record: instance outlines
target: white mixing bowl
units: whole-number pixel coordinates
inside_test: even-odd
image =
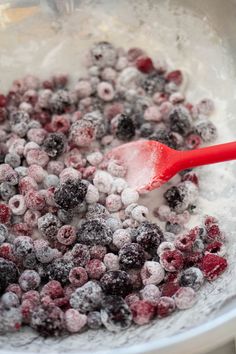
[[[99,0],[54,0],[43,1],[31,0],[0,0],[0,91],[7,90],[12,80],[30,73],[45,77],[55,72],[68,72],[76,78],[81,74],[84,53],[94,41],[103,40],[111,41],[120,47],[141,46],[155,58],[165,57],[173,67],[183,69],[189,76],[187,94],[190,101],[205,97],[211,97],[216,103],[216,112],[213,119],[219,131],[219,143],[234,140],[236,136],[236,87],[235,83],[236,39],[235,19],[236,15],[236,0],[129,0]],[[222,344],[235,336],[236,320],[235,298],[236,292],[235,241],[236,209],[235,205],[236,189],[236,162],[229,162],[215,166],[199,168],[201,182],[200,203],[200,214],[208,213],[218,217],[226,232],[229,246],[228,250],[229,270],[216,281],[205,285],[204,289],[200,291],[198,302],[192,309],[177,313],[169,318],[160,320],[139,328],[134,326],[127,331],[115,334],[102,330],[96,332],[92,331],[59,339],[42,339],[34,332],[25,329],[21,332],[0,337],[0,353],[70,353],[135,354],[200,353]],[[150,193],[147,203],[155,204],[161,191]]]

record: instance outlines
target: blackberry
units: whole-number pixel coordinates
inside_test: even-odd
[[[54,215],[51,213],[47,213],[38,219],[38,228],[44,237],[50,241],[54,240],[55,236],[56,236],[59,229],[62,225],[60,220]]]
[[[131,325],[132,321],[132,315],[131,311],[126,303],[121,297],[117,296],[107,296],[102,300],[101,319],[103,324],[109,331],[116,332],[118,331],[127,329]]]
[[[79,266],[83,267],[87,264],[90,259],[90,254],[88,246],[81,244],[77,243],[79,244],[74,245],[71,252],[75,266]]]
[[[69,279],[68,280],[70,271],[74,266],[74,265],[73,261],[71,261],[65,260],[61,258],[62,259],[56,259],[51,263],[47,266],[47,274],[49,279],[52,280],[56,280],[64,284],[68,283]]]
[[[2,199],[6,201],[9,201],[10,198],[16,194],[17,194],[16,189],[16,188],[7,182],[3,182],[2,184],[1,182],[0,189],[0,194]]]
[[[183,202],[185,194],[184,196],[183,192],[178,187],[174,186],[170,188],[164,193],[164,198],[165,198],[170,208],[175,209],[180,204]]]
[[[66,137],[61,133],[51,133],[50,132],[44,141],[43,146],[44,149],[50,157],[55,158],[56,158],[62,154],[64,152],[66,143]]]
[[[139,268],[144,264],[145,260],[145,254],[144,250],[142,246],[136,243],[125,244],[120,250],[119,253],[119,264],[125,268]]]
[[[199,290],[204,281],[204,277],[202,272],[199,268],[193,267],[192,267],[183,271],[183,272],[180,277],[179,281],[179,285],[182,287],[190,287],[194,289],[195,290]]]
[[[62,114],[68,111],[71,105],[71,99],[69,94],[67,90],[61,89],[60,89],[52,95],[50,102],[50,108],[52,112],[53,113],[58,114]]]
[[[131,292],[132,288],[131,283],[131,281],[128,274],[124,271],[118,270],[114,271],[110,271],[106,272],[100,280],[100,283],[104,292],[109,295],[113,295],[124,296]]]
[[[90,50],[91,58],[94,66],[95,65],[99,67],[99,68],[112,67],[116,64],[117,54],[115,49],[111,43],[104,41],[96,43]]]
[[[52,305],[54,306],[45,306],[47,307],[42,306],[38,307],[32,314],[30,323],[31,327],[38,331],[41,335],[45,337],[54,336],[58,336],[62,333],[64,325],[64,317],[63,312],[59,307]]]
[[[108,209],[107,211],[106,207],[99,203],[96,203],[88,205],[88,209],[86,215],[86,219],[95,219],[100,218],[105,219],[109,214]]]
[[[81,203],[82,203],[85,197],[87,190],[87,186],[83,181],[79,180],[68,180],[59,186],[55,191],[54,195],[54,199],[57,205],[59,205],[62,209],[67,210],[72,209],[79,205]]]
[[[17,266],[12,262],[3,258],[0,258],[0,293],[3,293],[7,286],[13,283],[17,283],[17,281],[19,273]]]
[[[106,134],[107,130],[108,127],[107,122],[103,117],[100,111],[98,110],[94,110],[96,111],[93,111],[84,115],[83,119],[90,122],[95,126],[96,130],[96,138],[100,139],[101,138]]]
[[[70,304],[73,308],[77,309],[81,312],[84,313],[88,312],[93,311],[100,308],[103,297],[104,296],[102,290],[100,286],[97,282],[93,281],[88,281],[87,283],[80,287],[75,290],[72,294],[70,300]]]
[[[140,130],[140,136],[146,138],[150,136],[151,134],[152,136],[153,130],[153,125],[150,123],[145,123],[141,125]],[[155,140],[157,139],[153,139],[151,140]]]
[[[77,232],[78,242],[89,245],[104,245],[102,246],[109,245],[112,241],[112,232],[111,230],[106,224],[103,220],[95,219],[84,222],[82,225],[78,230]]]
[[[215,140],[217,136],[217,130],[214,124],[210,121],[202,121],[204,120],[200,121],[195,125],[195,130],[198,135],[202,138],[203,142],[211,142]]]
[[[12,132],[15,133],[21,137],[24,137],[28,131],[30,118],[28,113],[24,111],[18,110],[20,111],[13,111],[10,115],[10,123]]]
[[[153,73],[148,75],[144,77],[143,82],[142,80],[141,86],[145,91],[148,94],[146,95],[154,96],[152,95],[156,92],[163,92],[165,87],[165,78],[161,75],[156,72]]]
[[[136,241],[142,246],[145,251],[152,253],[156,253],[156,251],[158,247],[163,240],[164,238],[163,233],[159,226],[154,223],[151,223],[147,221],[141,223],[139,227],[137,229],[137,236]]]
[[[34,246],[32,238],[27,236],[19,236],[17,237],[16,237],[13,244],[13,248],[14,254],[19,260],[23,259],[23,260],[28,256],[34,253]]]
[[[178,133],[183,136],[186,136],[192,129],[192,122],[191,117],[187,109],[181,106],[177,106],[179,107],[176,107],[171,111],[169,116],[170,128],[173,131]]]
[[[128,141],[132,139],[135,135],[135,126],[133,121],[131,118],[124,114],[121,114],[118,120],[118,124],[116,130],[116,134],[117,138],[124,141]]]
[[[170,147],[170,148],[177,149],[177,142],[175,137],[172,132],[167,130],[162,129],[154,132],[149,137],[150,141],[151,140],[157,141]]]

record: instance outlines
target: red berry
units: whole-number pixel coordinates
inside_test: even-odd
[[[141,325],[143,325],[150,322],[150,321],[155,315],[156,310],[154,306],[148,302],[144,300],[140,300],[135,302],[130,306],[133,316],[133,320],[136,324]]]
[[[11,284],[7,287],[6,292],[11,292],[17,295],[17,296],[20,300],[22,296],[22,291],[19,285],[17,284],[13,284],[15,283]]]
[[[215,241],[207,245],[206,249],[204,250],[208,253],[212,253],[216,254],[220,256],[223,256],[225,252],[225,247],[223,243],[218,241]]]
[[[207,238],[209,241],[220,240],[224,239],[224,236],[221,231],[218,225],[216,224],[213,225],[207,228]]]
[[[170,82],[174,82],[176,85],[180,85],[181,84],[183,80],[183,76],[181,71],[179,70],[174,70],[176,71],[169,72],[166,77],[166,80]]]
[[[214,280],[224,272],[228,265],[227,260],[222,257],[218,256],[214,254],[206,254],[203,258],[201,266],[201,268],[205,277],[209,280]]]
[[[42,193],[33,190],[29,190],[26,194],[25,197],[25,201],[27,206],[30,210],[39,211],[43,209],[44,209],[45,205],[45,200]]]
[[[190,134],[186,139],[186,145],[187,149],[196,149],[201,145],[202,141],[201,137],[199,135],[195,134]]]
[[[179,285],[174,282],[168,282],[170,283],[165,283],[162,288],[162,296],[172,297],[176,292],[179,288]]]
[[[154,68],[153,63],[150,57],[145,56],[141,56],[137,58],[136,62],[136,66],[141,72],[146,73],[150,73]]]
[[[12,244],[8,243],[3,243],[0,247],[0,257],[11,261],[15,261],[15,257],[13,252],[13,248]]]
[[[25,223],[17,223],[12,226],[12,231],[14,235],[19,236],[32,236],[32,228],[28,225]]]
[[[218,221],[215,217],[211,216],[207,216],[209,215],[205,216],[205,220],[204,223],[207,229],[214,224],[218,224]]]
[[[0,94],[0,106],[1,108],[6,106],[6,101],[7,101],[5,96],[2,94]]]
[[[175,309],[176,308],[174,299],[171,299],[173,298],[166,296],[162,296],[164,297],[161,297],[158,303],[157,308],[157,316],[160,318],[166,317],[172,313]]]
[[[69,280],[73,286],[80,287],[85,284],[88,280],[88,276],[86,270],[82,267],[75,267],[70,270],[69,276]]]
[[[102,276],[106,271],[106,267],[104,263],[101,260],[97,259],[92,259],[87,263],[85,268],[88,274],[91,279],[100,279]]]
[[[182,269],[183,268],[184,258],[183,260],[183,255],[179,250],[175,250],[171,251],[167,250],[168,251],[164,251],[160,256],[160,262],[164,269],[169,272],[175,272]]]
[[[58,132],[67,133],[69,131],[70,127],[70,122],[69,118],[65,115],[59,116],[57,115],[52,118],[51,126],[50,124],[50,126],[53,132]]]
[[[187,173],[183,175],[181,181],[182,179],[182,182],[186,181],[190,181],[196,185],[197,186],[199,186],[199,182],[198,177],[194,172],[191,172]]]
[[[185,255],[184,262],[184,266],[187,267],[198,266],[201,261],[203,256],[201,252],[191,252],[186,254]]]
[[[5,224],[9,223],[11,216],[11,212],[10,208],[6,205],[1,203],[0,206],[0,223]]]

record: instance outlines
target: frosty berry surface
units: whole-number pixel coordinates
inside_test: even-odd
[[[43,81],[34,76],[28,76],[14,81],[8,93],[0,96],[0,116],[1,120],[0,139],[0,192],[1,196],[0,209],[0,333],[19,331],[22,326],[30,326],[44,336],[55,336],[103,327],[114,332],[126,329],[133,324],[143,325],[197,305],[198,294],[205,282],[216,280],[227,268],[225,236],[217,219],[212,216],[205,216],[200,224],[190,229],[186,226],[197,208],[197,198],[201,184],[195,171],[183,171],[177,184],[169,184],[155,210],[156,223],[150,222],[150,210],[140,203],[138,192],[129,187],[125,179],[126,169],[116,161],[107,162],[103,157],[111,149],[121,144],[141,138],[158,141],[178,150],[197,148],[202,143],[211,143],[217,137],[217,130],[209,118],[214,109],[214,103],[205,97],[196,104],[187,101],[181,90],[185,75],[179,69],[166,67],[139,48],[121,49],[108,42],[94,43],[90,50],[87,74],[79,79],[73,88],[70,84],[70,78],[66,75],[55,75]]]

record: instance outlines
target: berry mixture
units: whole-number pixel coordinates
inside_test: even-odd
[[[190,230],[187,225],[192,215],[196,212],[199,183],[198,175],[193,170],[183,171],[179,176],[180,182],[164,189],[164,203],[157,205],[154,211],[157,223],[150,222],[148,208],[139,203],[139,193],[128,186],[125,178],[127,169],[117,161],[107,161],[103,156],[112,148],[131,140],[148,139],[159,141],[175,149],[184,150],[197,148],[202,143],[210,143],[216,138],[217,130],[209,118],[214,109],[214,103],[206,97],[194,105],[186,100],[181,90],[185,75],[179,70],[170,70],[139,48],[132,48],[126,51],[107,42],[99,42],[90,49],[87,74],[79,79],[72,89],[67,75],[57,75],[42,81],[32,75],[14,81],[7,95],[0,94],[1,125],[0,130],[0,296],[0,334],[17,331],[23,326],[30,326],[43,336],[56,336],[104,327],[110,331],[126,330],[131,324],[144,325],[155,319],[160,319],[193,306],[197,300],[199,291],[204,283],[213,281],[223,273],[227,267],[225,237],[217,219],[211,216],[204,217],[201,223]]]

